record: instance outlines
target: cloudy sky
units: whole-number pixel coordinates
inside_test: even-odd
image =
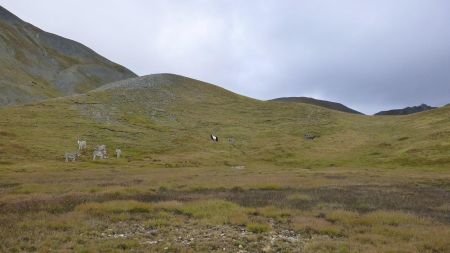
[[[380,110],[424,103],[437,106],[450,103],[450,1],[446,0],[282,0],[252,1],[222,0],[162,0],[158,1],[138,0],[38,0],[0,0],[0,4],[26,21],[47,31],[81,42],[106,57],[127,67],[139,75],[164,72],[176,73],[216,84],[235,92],[259,99],[268,99],[285,96],[307,96],[340,102],[360,111],[371,114]]]

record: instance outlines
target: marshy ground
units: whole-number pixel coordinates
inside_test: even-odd
[[[123,251],[142,252],[154,251],[159,252],[449,252],[450,246],[450,174],[444,170],[329,168],[314,169],[288,168],[277,168],[270,166],[230,167],[191,167],[167,168],[147,167],[141,162],[124,162],[117,164],[111,161],[95,162],[85,161],[74,163],[32,164],[18,164],[12,167],[4,166],[0,171],[0,196],[1,250],[6,252],[57,251],[94,252],[119,252]]]

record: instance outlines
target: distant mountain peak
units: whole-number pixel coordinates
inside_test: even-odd
[[[381,111],[373,115],[406,115],[421,112],[437,108],[435,107],[433,107],[426,104],[421,104],[417,106],[408,107],[401,109],[394,109],[385,111]]]
[[[309,97],[280,97],[282,98],[278,98],[270,100],[268,101],[289,102],[293,102],[310,104],[323,107],[326,108],[343,112],[355,114],[363,114],[340,103],[323,100],[321,100]]]

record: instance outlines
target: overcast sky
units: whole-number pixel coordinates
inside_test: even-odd
[[[136,0],[0,0],[0,4],[24,20],[44,30],[81,42],[106,57],[127,67],[139,75],[164,72],[175,73],[213,83],[238,93],[258,99],[268,99],[286,96],[307,96],[339,102],[360,111],[370,114],[381,110],[425,103],[437,106],[450,103],[450,0],[293,0],[254,1],[250,0],[202,0],[158,1]]]

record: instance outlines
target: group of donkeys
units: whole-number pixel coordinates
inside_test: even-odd
[[[80,152],[87,149],[87,144],[86,140],[79,140],[77,141],[78,145],[78,150],[75,152],[69,152],[65,153],[65,161],[67,162],[71,161],[73,162],[82,155],[81,154]],[[106,145],[100,145],[95,148],[95,149],[92,154],[93,159],[94,161],[97,157],[101,159],[106,159],[108,158],[106,149]],[[117,158],[120,158],[122,151],[120,148],[116,148],[115,153]],[[218,136],[211,134],[210,137],[213,142],[218,142],[219,140]],[[232,137],[228,139],[229,143],[234,143],[234,138]]]
[[[81,152],[82,150],[86,150],[87,146],[87,142],[84,140],[79,140],[77,141],[78,145],[78,150],[75,152],[69,152],[65,153],[65,161],[67,162],[71,161],[74,162],[77,158],[81,156]],[[106,149],[106,145],[101,145],[96,147],[92,154],[94,160],[97,158],[104,159],[108,158]],[[120,148],[116,148],[115,152],[117,158],[120,158],[122,152]]]

